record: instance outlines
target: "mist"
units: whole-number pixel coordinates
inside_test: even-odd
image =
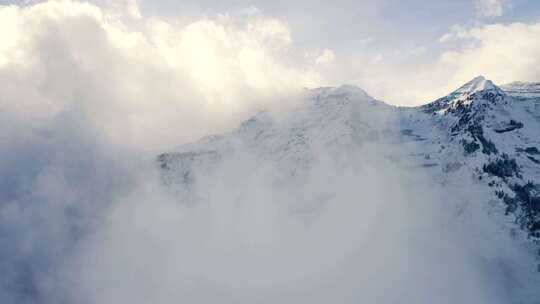
[[[178,192],[163,184],[154,155],[103,140],[76,114],[70,113],[35,129],[15,125],[5,126],[2,138],[9,144],[2,154],[2,226],[2,300],[7,303],[165,303],[177,301],[192,303],[289,303],[366,302],[389,303],[512,303],[531,284],[533,258],[493,222],[480,204],[474,204],[475,194],[480,198],[484,193],[451,193],[416,171],[390,163],[378,153],[389,146],[365,145],[342,155],[314,145],[315,164],[303,174],[285,183],[288,172],[265,162],[241,147],[216,168],[197,170],[195,183],[188,193]]]
[[[497,236],[494,224],[479,210],[473,211],[474,223],[458,216],[457,201],[423,177],[388,166],[371,152],[363,152],[337,166],[329,160],[322,160],[294,185],[284,185],[274,182],[283,174],[261,163],[245,161],[250,157],[243,155],[229,161],[209,177],[202,178],[190,200],[180,200],[145,182],[143,191],[118,200],[96,233],[82,242],[69,271],[82,284],[75,289],[76,303],[164,303],[178,300],[193,303],[291,303],[366,302],[389,303],[511,303],[525,281],[529,257],[518,250],[507,250],[512,241],[508,236]],[[470,233],[469,229],[476,231],[480,236]]]
[[[500,228],[476,202],[484,193],[450,193],[421,173],[392,163],[378,153],[383,149],[394,149],[397,155],[401,146],[368,143],[343,154],[313,144],[313,165],[298,177],[288,180],[286,172],[240,146],[217,167],[195,171],[198,179],[187,194],[164,184],[155,156],[207,134],[229,132],[259,110],[270,107],[283,109],[304,104],[303,87],[321,84],[319,52],[292,63],[286,58],[299,56],[291,45],[290,31],[282,22],[253,11],[246,15],[205,18],[183,27],[163,18],[142,18],[135,7],[120,11],[72,1],[53,1],[27,6],[0,6],[0,33],[9,33],[0,45],[0,268],[0,303],[330,303],[509,303],[522,297],[534,276],[530,270],[534,257]],[[467,218],[459,211],[468,208]],[[287,115],[275,118],[287,122]]]

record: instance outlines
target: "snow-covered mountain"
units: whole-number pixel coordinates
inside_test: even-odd
[[[463,154],[461,162],[469,167],[479,179],[487,180],[487,186],[492,187],[498,196],[505,204],[507,213],[512,213],[521,227],[529,233],[531,238],[537,239],[540,235],[540,186],[538,182],[540,178],[540,95],[535,95],[537,84],[516,83],[504,86],[504,90],[496,86],[489,80],[480,77],[473,80],[449,95],[423,107],[424,112],[432,114],[436,124],[444,125],[449,135],[449,145],[462,147],[452,154]]]
[[[467,172],[460,173],[484,180],[485,186],[492,188],[506,205],[508,212],[515,215],[520,225],[535,239],[540,236],[540,84],[518,82],[499,87],[483,77],[477,77],[447,96],[420,107],[406,108],[394,107],[374,99],[358,87],[319,88],[306,92],[306,102],[282,115],[263,111],[245,122],[232,133],[207,137],[195,143],[182,146],[174,151],[160,155],[158,159],[164,174],[164,181],[181,187],[187,185],[194,178],[192,170],[197,166],[211,166],[240,145],[263,159],[274,162],[292,175],[307,167],[314,158],[314,149],[320,146],[331,147],[335,150],[360,145],[364,142],[399,142],[404,147],[400,152],[411,149],[407,155],[416,155],[418,167],[429,168],[442,177],[465,166]],[[387,155],[397,160],[401,157]]]
[[[436,185],[455,195],[454,201],[467,202],[483,209],[503,227],[502,229],[534,248],[540,239],[540,84],[516,82],[500,87],[483,77],[477,77],[445,97],[419,107],[395,107],[374,99],[361,89],[353,86],[329,87],[307,90],[299,102],[286,109],[262,111],[229,133],[206,137],[197,142],[185,145],[157,157],[163,182],[180,195],[189,195],[200,179],[211,179],[213,173],[232,159],[256,159],[258,164],[274,168],[278,173],[273,175],[273,183],[301,185],[309,176],[310,168],[323,159],[346,163],[358,154],[370,161],[385,163],[386,168],[395,168],[401,172],[420,172]]]

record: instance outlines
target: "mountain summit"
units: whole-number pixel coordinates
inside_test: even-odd
[[[465,84],[451,94],[452,95],[458,95],[471,94],[482,91],[487,90],[497,89],[499,88],[495,86],[492,81],[487,79],[483,76],[478,76]]]
[[[428,112],[437,112],[441,114],[449,112],[452,113],[461,113],[472,107],[476,108],[478,107],[491,106],[488,104],[494,104],[503,100],[506,96],[505,92],[491,81],[482,76],[478,76],[451,93],[450,94],[424,106],[424,109]]]

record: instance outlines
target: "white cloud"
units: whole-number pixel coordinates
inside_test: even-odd
[[[336,57],[335,53],[332,50],[326,49],[321,53],[321,55],[316,58],[316,63],[319,64],[323,64],[323,65],[335,63],[334,62],[336,58]]]
[[[450,31],[439,38],[439,42],[444,43],[454,41],[465,36],[466,36],[466,30],[463,26],[457,25],[455,25],[450,28]]]
[[[384,57],[382,54],[377,54],[373,59],[374,64],[375,63],[378,63],[383,61]]]
[[[74,269],[68,262],[78,241],[98,226],[95,221],[107,221],[105,211],[126,193],[133,193],[133,200],[157,206],[154,212],[160,213],[161,192],[139,200],[138,189],[160,183],[154,171],[155,155],[182,143],[210,133],[221,132],[233,127],[248,114],[270,102],[279,103],[282,97],[318,83],[316,56],[302,56],[305,52],[294,48],[289,27],[284,22],[253,11],[238,17],[225,14],[212,18],[201,18],[181,26],[173,19],[144,16],[134,1],[126,1],[127,5],[105,9],[87,3],[64,0],[21,6],[0,6],[0,139],[3,148],[0,152],[0,268],[0,303],[69,303],[78,301],[66,300],[74,288],[62,275],[61,266]],[[165,213],[173,216],[181,211],[176,200]],[[88,297],[80,302],[92,303]],[[134,291],[141,286],[130,285]]]
[[[503,84],[514,81],[540,81],[540,23],[514,23],[512,24],[497,24],[477,26],[469,28],[457,25],[452,27],[448,33],[442,36],[439,40],[442,44],[443,50],[438,58],[428,64],[415,64],[405,68],[391,63],[385,64],[388,60],[380,62],[378,66],[364,62],[356,66],[341,66],[342,73],[352,70],[358,72],[354,81],[376,97],[395,104],[404,105],[419,105],[436,99],[447,94],[466,82],[479,75],[483,75],[491,79],[497,84]]]
[[[126,4],[127,12],[131,17],[137,19],[141,19],[142,17],[138,0],[128,0]]]
[[[408,51],[408,54],[411,56],[419,56],[425,53],[426,51],[426,47],[422,46],[418,46]]]
[[[462,49],[455,51],[449,51],[442,54],[441,59],[442,65],[450,68],[449,73],[456,82],[462,82],[473,77],[482,74],[500,84],[517,80],[530,81],[538,81],[540,77],[540,34],[540,23],[529,24],[516,23],[507,25],[501,24],[496,24],[461,30],[456,39],[467,41]]]
[[[262,15],[257,11],[233,17],[227,14],[211,18],[201,18],[181,27],[171,19],[142,16],[136,0],[126,1],[126,6],[109,10],[82,2],[63,0],[45,2],[24,7],[14,6],[0,6],[0,85],[3,93],[1,98],[2,110],[28,117],[52,117],[73,108],[81,110],[99,130],[112,138],[130,141],[135,145],[145,145],[154,149],[196,138],[207,133],[234,126],[240,118],[268,101],[308,86],[316,86],[321,78],[316,68],[318,62],[332,60],[332,53],[326,52],[321,58],[296,56],[289,27],[280,20]]]
[[[368,44],[373,42],[374,40],[374,38],[369,36],[370,37],[360,38],[358,41],[358,43],[364,44]]]
[[[506,0],[474,0],[474,2],[477,14],[480,17],[500,17],[508,10],[510,6],[510,2]]]

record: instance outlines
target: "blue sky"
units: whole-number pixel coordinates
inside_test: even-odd
[[[175,16],[190,16],[194,18],[204,14],[209,15],[240,10],[250,7],[256,7],[266,14],[286,21],[291,27],[296,43],[301,46],[314,47],[330,47],[344,53],[355,53],[366,49],[384,52],[394,48],[413,48],[420,45],[437,47],[438,38],[448,31],[450,27],[457,24],[466,26],[484,24],[518,22],[532,22],[540,20],[540,2],[533,0],[484,1],[466,0],[440,0],[436,1],[414,0],[390,0],[368,1],[363,0],[309,1],[286,1],[282,0],[270,1],[245,1],[241,0],[231,1],[208,1],[141,0],[142,10],[152,14]],[[484,16],[479,12],[487,9],[477,6],[477,2],[486,2],[485,6],[490,6],[492,2],[502,3],[503,11],[500,16]],[[365,42],[366,38],[373,38],[367,47]]]
[[[282,0],[270,1],[217,1],[205,0],[199,1],[143,0],[139,3],[145,13],[158,15],[179,16],[196,19],[201,15],[211,15],[226,12],[234,12],[250,7],[257,7],[262,14],[274,17],[283,21],[290,26],[295,47],[310,49],[331,49],[345,66],[362,68],[369,59],[376,58],[380,65],[381,73],[412,73],[419,68],[426,68],[438,64],[443,53],[461,49],[471,43],[468,39],[442,43],[438,40],[456,26],[468,29],[489,25],[521,23],[532,24],[540,21],[540,1],[532,0],[444,0],[436,1],[414,0],[401,1],[397,0],[367,1],[363,0],[309,1],[286,1]],[[346,72],[344,67],[339,73],[347,76],[337,77],[336,82],[345,82],[368,86],[362,79],[368,77],[364,73]],[[398,103],[399,96],[385,93],[375,88],[374,93]],[[460,78],[448,84],[447,90],[465,80]],[[445,91],[441,89],[425,97],[432,98]],[[412,103],[418,94],[403,97]],[[477,74],[489,74],[489,71],[478,70]],[[534,80],[535,76],[515,80]],[[494,79],[506,83],[510,79]],[[387,82],[384,87],[392,86]],[[439,87],[443,84],[432,84]]]

